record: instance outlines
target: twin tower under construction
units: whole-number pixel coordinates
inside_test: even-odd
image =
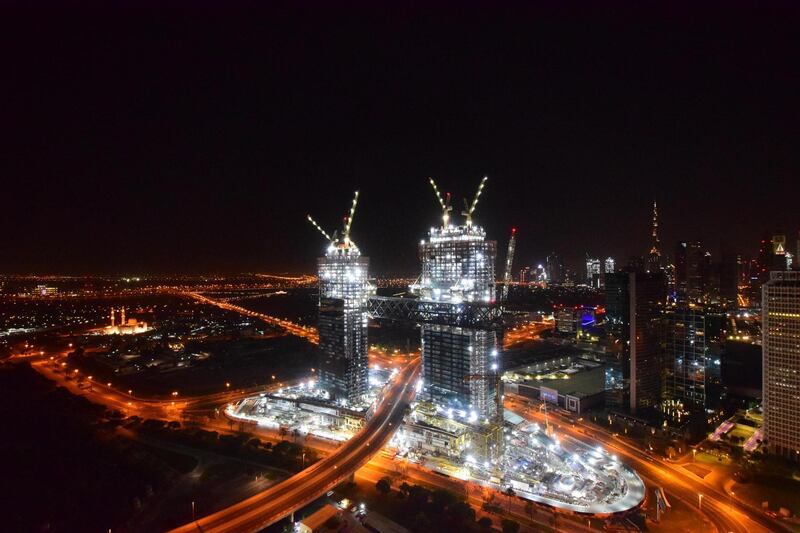
[[[486,232],[471,220],[487,178],[483,178],[471,203],[466,203],[461,225],[452,224],[450,196],[440,193],[434,181],[430,181],[442,210],[441,226],[431,227],[427,238],[418,245],[422,270],[417,282],[411,285],[409,298],[377,297],[368,277],[369,262],[349,236],[358,199],[357,191],[340,234],[329,235],[309,215],[309,219],[329,242],[325,255],[318,259],[319,293],[320,383],[337,402],[351,406],[359,404],[367,391],[368,353],[367,325],[369,319],[400,321],[420,327],[423,364],[422,399],[431,402],[442,415],[473,425],[497,425],[501,418],[499,380],[501,362],[498,352],[498,336],[500,332],[500,310],[496,302],[495,276],[496,242],[486,239]]]

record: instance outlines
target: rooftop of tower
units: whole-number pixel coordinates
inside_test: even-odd
[[[429,233],[429,242],[433,243],[453,241],[480,241],[486,239],[486,233],[483,228],[477,225],[464,223],[466,224],[455,226],[449,223],[447,226],[435,227],[431,227]]]

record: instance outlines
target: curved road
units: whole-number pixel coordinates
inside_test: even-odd
[[[329,456],[292,477],[255,496],[222,510],[175,529],[174,532],[256,532],[276,522],[290,513],[306,505],[354,474],[356,470],[369,461],[390,439],[401,423],[406,408],[414,397],[416,380],[420,367],[420,359],[416,360],[400,371],[372,417],[360,431]]]
[[[584,424],[579,425],[587,432],[581,431],[555,413],[550,412],[550,424],[558,423],[558,432],[591,445],[599,443],[623,457],[645,479],[653,485],[663,487],[669,498],[678,498],[689,506],[697,508],[719,532],[756,533],[771,531],[786,531],[783,525],[773,521],[762,514],[749,512],[727,495],[690,474],[683,472],[680,468],[652,457],[620,440],[612,437],[597,429]],[[543,424],[546,420],[544,414],[540,412],[536,401],[518,395],[507,394],[508,407],[524,417]],[[519,403],[527,407],[520,409]]]

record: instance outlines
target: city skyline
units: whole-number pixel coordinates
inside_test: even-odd
[[[487,25],[475,8],[455,14],[440,6],[423,19],[406,10],[389,19],[365,10],[331,28],[325,11],[286,10],[256,24],[245,9],[231,9],[216,19],[198,12],[190,25],[171,12],[153,16],[127,11],[66,14],[64,20],[40,20],[21,8],[5,38],[21,41],[36,27],[45,37],[11,57],[10,121],[3,135],[2,175],[13,200],[0,213],[0,223],[15,230],[0,235],[0,271],[10,273],[313,272],[316,254],[307,245],[315,236],[302,219],[314,211],[326,228],[338,225],[347,190],[362,190],[362,224],[353,235],[371,255],[374,272],[409,274],[417,263],[416,243],[407,236],[425,234],[438,218],[425,181],[433,176],[444,191],[465,191],[487,174],[491,184],[476,220],[504,248],[512,226],[518,228],[517,264],[541,262],[554,250],[578,273],[585,253],[618,260],[649,251],[651,203],[658,201],[661,252],[668,257],[679,240],[701,240],[713,253],[724,240],[742,254],[755,256],[760,237],[781,228],[791,235],[797,228],[796,214],[785,204],[800,166],[795,150],[798,80],[792,74],[799,50],[788,8],[777,4],[759,13],[737,6],[718,17],[715,9],[633,10],[621,19],[600,8],[579,13],[552,8],[511,13],[502,10]]]

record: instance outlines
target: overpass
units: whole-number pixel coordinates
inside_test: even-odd
[[[401,424],[406,408],[414,398],[416,381],[420,368],[421,359],[416,359],[396,375],[385,396],[381,398],[373,416],[359,432],[329,456],[286,480],[250,498],[177,528],[172,532],[257,532],[306,505],[349,478],[387,444],[396,430]]]

